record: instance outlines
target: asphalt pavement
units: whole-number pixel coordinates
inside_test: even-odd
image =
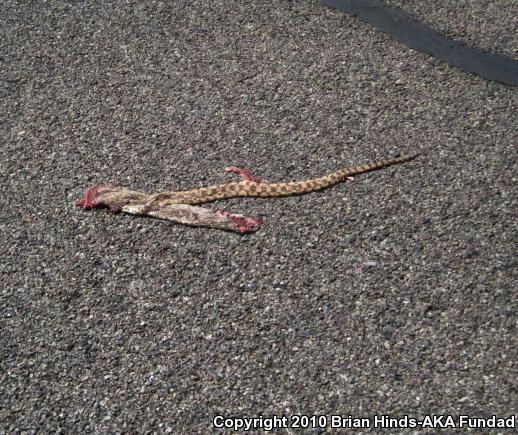
[[[461,431],[461,415],[479,419],[473,424],[490,424],[489,417],[512,420],[517,411],[517,199],[518,89],[471,74],[410,48],[352,16],[322,6],[317,0],[97,2],[88,0],[32,2],[5,0],[0,6],[0,242],[0,433],[208,433],[223,425],[222,432],[249,423],[260,434],[276,416],[283,433],[350,433],[352,424],[364,424],[354,432],[439,433],[440,425],[422,427],[429,416],[450,416],[455,425],[444,432]],[[73,205],[87,187],[110,179],[143,192],[193,188],[235,179],[223,167],[244,166],[263,179],[274,182],[318,177],[342,167],[412,153],[422,153],[417,160],[360,176],[322,192],[280,199],[231,199],[206,206],[264,219],[261,230],[246,236],[98,210],[84,210]],[[448,0],[406,2],[405,9],[434,29],[469,45],[518,59],[517,4],[505,0],[469,2],[453,9]],[[398,421],[390,430],[380,422],[383,416]]]

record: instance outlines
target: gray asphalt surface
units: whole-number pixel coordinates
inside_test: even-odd
[[[424,23],[431,26],[437,31],[466,45],[517,59],[518,55],[518,2],[511,0],[471,0],[437,1],[431,2],[427,0],[383,0],[386,5],[399,8]]]
[[[119,2],[67,1],[29,2],[9,0],[1,2],[0,195],[1,284],[0,303],[0,433],[98,432],[208,433],[215,415],[238,417],[313,415],[423,417],[431,414],[510,417],[517,411],[517,295],[516,290],[518,89],[480,79],[408,48],[353,17],[320,6],[317,1],[233,1]],[[234,179],[222,169],[229,164],[245,166],[267,181],[282,181],[318,176],[342,167],[418,151],[423,155],[413,162],[365,175],[323,192],[283,199],[232,199],[209,206],[265,219],[262,230],[246,236],[73,207],[72,203],[89,186],[109,179],[146,191],[197,187]],[[501,15],[484,9],[484,35],[499,34],[490,47],[510,56],[517,51],[516,32],[503,44]],[[440,0],[426,13],[429,26],[472,22],[468,7],[444,16],[448,0]],[[304,432],[333,431],[329,427]]]

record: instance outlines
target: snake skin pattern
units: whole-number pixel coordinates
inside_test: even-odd
[[[241,174],[245,179],[235,182],[185,191],[165,192],[153,195],[153,200],[161,205],[176,204],[180,203],[193,205],[211,202],[218,200],[237,197],[260,197],[265,198],[297,195],[321,190],[342,182],[349,177],[413,160],[418,155],[412,155],[370,163],[342,169],[319,178],[299,181],[280,183],[265,183],[248,178],[252,178],[249,173]]]
[[[341,182],[353,176],[410,161],[418,155],[410,155],[361,165],[342,169],[319,178],[306,180],[281,183],[268,183],[262,182],[254,177],[246,170],[230,166],[227,171],[236,173],[243,177],[241,181],[184,191],[161,192],[153,194],[147,194],[135,191],[110,183],[101,184],[87,189],[81,199],[74,203],[86,209],[107,206],[114,212],[123,212],[136,215],[144,215],[188,225],[223,229],[243,233],[256,231],[263,221],[238,214],[234,214],[224,211],[212,211],[196,205],[234,197],[254,197],[269,198],[303,194],[324,189]]]

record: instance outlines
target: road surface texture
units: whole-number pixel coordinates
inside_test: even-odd
[[[517,198],[518,88],[482,79],[409,48],[354,17],[321,5],[318,1],[244,0],[117,2],[4,0],[1,5],[0,194],[0,433],[210,433],[215,423],[239,424],[234,418],[256,418],[256,434],[269,416],[285,416],[292,427],[297,415],[325,416],[306,429],[286,428],[283,433],[327,433],[333,416],[373,419],[380,416],[422,419],[431,415],[510,418],[517,409]],[[110,179],[144,192],[197,187],[236,179],[222,169],[228,165],[243,166],[269,182],[317,177],[342,167],[418,151],[422,155],[414,161],[364,175],[321,192],[281,199],[231,199],[208,206],[265,219],[260,231],[247,235],[195,228],[101,210],[84,210],[73,205],[87,187]],[[517,59],[516,5],[508,1],[463,1],[468,6],[451,10],[449,0],[438,0],[419,17],[421,1],[406,2],[407,12],[458,41]],[[439,429],[415,427],[415,434]],[[497,2],[510,12],[488,7]]]

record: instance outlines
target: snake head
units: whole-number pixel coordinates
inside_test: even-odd
[[[99,185],[95,185],[87,189],[83,194],[82,198],[74,202],[75,205],[82,207],[85,209],[96,208],[94,207],[99,207],[103,204],[99,204],[96,200],[97,193],[98,191]]]
[[[124,206],[133,202],[141,200],[147,196],[139,192],[132,191],[113,183],[105,183],[89,187],[83,194],[82,198],[74,202],[75,205],[82,207],[85,209],[107,207],[114,213],[119,212]]]

